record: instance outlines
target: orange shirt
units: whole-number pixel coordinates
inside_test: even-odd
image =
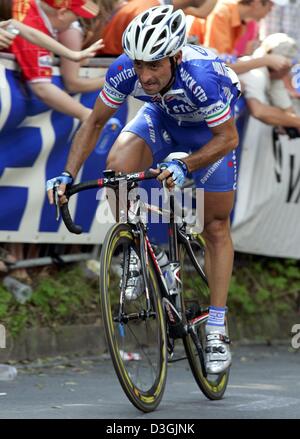
[[[115,12],[115,13],[107,24],[104,28],[101,34],[100,38],[103,38],[105,46],[99,53],[103,55],[105,54],[110,55],[119,55],[123,53],[122,42],[122,35],[126,28],[133,19],[142,12],[149,8],[160,5],[163,3],[158,0],[131,0],[125,5]]]
[[[205,30],[205,26],[206,20],[191,15],[187,15],[186,17],[187,23],[187,33],[188,37],[195,37],[197,40],[196,44],[197,43],[203,45],[204,43]]]
[[[218,3],[206,20],[206,28],[205,32],[204,45],[215,49],[220,53],[235,54],[235,47],[236,43],[246,30],[246,25],[241,22],[237,1],[233,0],[223,0]]]

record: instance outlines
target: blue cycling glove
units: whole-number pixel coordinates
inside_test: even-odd
[[[60,176],[53,178],[47,181],[46,186],[46,191],[51,190],[55,187],[60,185],[61,184],[66,184],[64,185],[72,184],[73,182],[73,178],[69,172],[65,171],[63,172],[62,172]]]
[[[186,164],[183,161],[176,159],[173,160],[168,162],[164,162],[159,164],[159,168],[164,168],[164,170],[168,170],[171,174],[175,184],[179,187],[182,187],[184,183],[186,177],[188,173],[188,169]]]

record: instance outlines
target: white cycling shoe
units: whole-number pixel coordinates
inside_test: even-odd
[[[229,368],[231,364],[232,360],[231,354],[229,346],[230,340],[227,336],[221,333],[217,332],[209,332],[206,336],[206,346],[205,350],[206,356],[206,369],[208,374],[219,374],[223,372]]]
[[[125,294],[126,300],[130,301],[135,300],[144,292],[144,282],[143,277],[141,273],[141,264],[139,258],[134,250],[131,249],[130,253],[129,270],[127,282],[125,289]],[[121,281],[120,284],[121,286]]]

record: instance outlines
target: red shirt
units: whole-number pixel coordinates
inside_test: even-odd
[[[52,61],[52,53],[46,49],[42,48],[31,43],[19,36],[15,38],[15,39],[12,45],[11,50],[14,54],[21,69],[23,76],[26,81],[37,82],[44,81],[51,82],[52,73],[52,69],[51,65]],[[31,0],[30,6],[23,20],[23,23],[41,31],[49,36],[54,37],[54,34],[50,24],[44,17],[34,0]]]

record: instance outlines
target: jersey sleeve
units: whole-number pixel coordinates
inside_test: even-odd
[[[204,120],[209,128],[213,128],[226,122],[234,115],[230,105],[233,98],[239,95],[238,89],[239,81],[236,75],[232,76],[230,70],[218,57],[208,59],[194,60],[185,64],[182,71],[182,79],[185,85],[188,94],[194,106],[197,106]],[[207,59],[211,54],[207,53]],[[235,85],[235,80],[238,83]]]
[[[216,97],[217,100],[212,104],[202,108],[202,114],[204,115],[204,119],[208,127],[211,128],[221,125],[227,121],[233,116],[231,110],[229,102],[221,96]]]
[[[130,94],[133,92],[136,81],[136,75],[133,66],[133,64],[126,55],[122,55],[110,66],[106,75],[106,80],[103,89],[100,91],[99,98],[108,106],[115,109],[119,108]]]
[[[195,85],[194,91],[195,91],[193,100],[195,104],[195,97],[197,97],[199,109],[209,129],[222,124],[229,120],[233,116],[230,105],[231,100],[233,97],[231,90],[232,85],[227,87],[220,83],[217,78],[207,76],[204,81],[203,79]]]
[[[120,92],[111,86],[107,80],[106,78],[106,81],[99,95],[99,97],[103,102],[106,105],[112,108],[117,109],[121,106],[126,99],[127,95]]]

